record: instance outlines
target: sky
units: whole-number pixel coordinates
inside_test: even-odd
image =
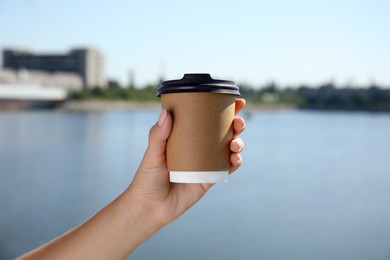
[[[107,77],[128,85],[130,72],[132,71],[136,85],[155,84],[159,78],[172,79],[181,78],[184,73],[195,72],[208,72],[215,78],[228,79],[257,86],[273,81],[282,86],[293,86],[303,84],[320,84],[331,81],[339,85],[365,85],[374,83],[390,87],[390,1],[361,0],[294,1],[284,0],[262,1],[196,0],[135,1],[125,0],[100,1],[74,0],[62,1],[38,0],[0,0],[0,48],[17,47],[39,53],[66,52],[75,47],[93,46],[104,54]]]

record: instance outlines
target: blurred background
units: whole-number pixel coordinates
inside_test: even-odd
[[[246,119],[247,127],[242,136],[245,142],[244,164],[231,178],[229,183],[215,185],[205,197],[179,219],[161,230],[137,249],[127,259],[390,259],[390,50],[390,1],[151,1],[73,1],[59,2],[44,0],[12,1],[0,0],[0,208],[0,259],[12,259],[45,243],[84,221],[122,192],[130,183],[145,150],[149,128],[156,122],[160,108],[155,89],[163,79],[180,79],[184,73],[197,72],[210,73],[213,77],[236,81],[249,104],[240,115]]]

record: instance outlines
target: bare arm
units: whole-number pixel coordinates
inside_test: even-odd
[[[32,251],[19,258],[22,259],[123,259],[148,238],[162,227],[177,218],[193,205],[205,194],[212,184],[194,184],[170,183],[166,165],[165,148],[172,126],[172,117],[167,111],[163,110],[156,125],[152,127],[149,136],[149,144],[139,168],[129,188],[113,201],[86,222],[43,246]],[[230,144],[231,155],[230,159],[231,163],[230,173],[234,171],[243,163],[240,153],[245,146],[240,138],[234,138]],[[245,121],[241,118],[235,118],[233,122],[234,137],[238,136],[245,128]],[[245,106],[245,101],[237,98],[236,105],[236,114]]]
[[[153,215],[135,201],[131,196],[127,190],[125,192],[104,208],[85,223],[66,233],[45,245],[35,250],[20,258],[21,259],[123,259],[139,245],[159,229],[163,226]]]

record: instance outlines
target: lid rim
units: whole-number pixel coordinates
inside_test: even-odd
[[[211,77],[209,74],[185,74],[182,79],[174,80],[163,81],[160,85],[157,90],[157,96],[159,97],[164,94],[181,93],[195,92],[216,93],[229,94],[233,95],[240,96],[239,88],[234,81],[213,79]]]
[[[218,89],[210,91],[206,91],[195,89],[184,89],[180,91],[174,90],[167,90],[163,92],[159,92],[156,96],[161,97],[161,95],[169,94],[192,93],[208,93],[221,94],[225,94],[239,96],[241,94],[233,93],[233,91],[225,90],[218,90]]]

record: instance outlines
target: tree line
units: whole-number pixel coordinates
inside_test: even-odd
[[[381,87],[374,85],[363,87],[355,87],[351,86],[345,87],[339,87],[331,83],[315,86],[281,87],[272,82],[262,86],[256,87],[245,84],[238,84],[240,88],[241,96],[246,99],[249,104],[258,105],[266,105],[270,106],[275,105],[287,105],[304,109],[335,110],[353,110],[376,111],[390,111],[390,88]],[[137,88],[133,86],[127,87],[120,86],[116,81],[110,80],[107,88],[101,88],[97,87],[89,90],[83,90],[70,93],[70,98],[76,100],[116,100],[146,102],[159,102],[159,98],[155,96],[158,85],[148,85],[141,88]]]

